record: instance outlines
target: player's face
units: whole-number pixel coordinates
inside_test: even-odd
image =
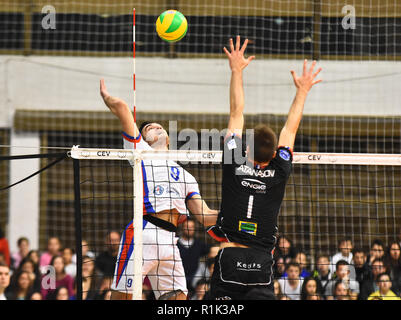
[[[151,146],[155,148],[160,147],[164,147],[168,145],[169,139],[168,135],[166,131],[160,124],[156,123],[150,123],[144,127],[142,131],[145,141]]]

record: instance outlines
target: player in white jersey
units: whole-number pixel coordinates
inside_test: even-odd
[[[189,212],[195,216],[197,220],[205,226],[210,226],[215,224],[218,212],[209,208],[201,197],[198,185],[194,177],[175,162],[164,160],[146,160],[141,162],[144,185],[144,212],[143,235],[143,276],[147,275],[151,283],[156,299],[186,299],[187,292],[185,275],[179,251],[176,245],[178,238],[175,233],[178,224],[183,221]],[[168,150],[169,138],[167,133],[160,124],[151,122],[143,123],[139,129],[127,104],[119,98],[110,96],[102,79],[100,83],[100,93],[106,105],[120,121],[123,131],[124,149],[143,149]],[[112,287],[112,299],[132,299],[133,267],[133,225],[132,220],[122,234]]]

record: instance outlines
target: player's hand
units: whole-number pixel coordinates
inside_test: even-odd
[[[232,71],[240,71],[244,69],[255,57],[256,56],[251,56],[247,58],[244,57],[244,53],[248,43],[248,39],[245,40],[243,45],[241,49],[240,46],[240,36],[237,36],[236,41],[235,48],[234,46],[232,37],[229,41],[230,47],[230,51],[229,51],[224,47],[223,49],[225,53],[229,60],[230,67]]]
[[[293,79],[295,85],[298,90],[302,90],[308,93],[312,86],[322,81],[321,79],[319,80],[315,80],[317,76],[323,68],[319,68],[315,73],[314,69],[316,65],[316,61],[313,61],[309,69],[307,66],[308,62],[305,58],[303,66],[303,72],[301,76],[298,76],[294,70],[291,70],[291,72]]]
[[[104,101],[107,97],[109,97],[110,96],[107,90],[106,86],[104,82],[104,79],[101,79],[100,82],[100,94],[102,97]]]

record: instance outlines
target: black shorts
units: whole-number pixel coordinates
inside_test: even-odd
[[[211,283],[209,299],[218,300],[222,299],[229,300],[275,300],[272,269],[273,263],[273,258],[270,252],[249,248],[228,247],[220,250],[215,259],[214,271],[211,279]]]

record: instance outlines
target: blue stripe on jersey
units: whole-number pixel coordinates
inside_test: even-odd
[[[145,166],[143,161],[141,162],[142,168],[143,179],[144,191],[144,200],[143,198],[146,213],[155,213],[155,211],[151,204],[149,200],[149,191],[147,183],[147,179]]]

